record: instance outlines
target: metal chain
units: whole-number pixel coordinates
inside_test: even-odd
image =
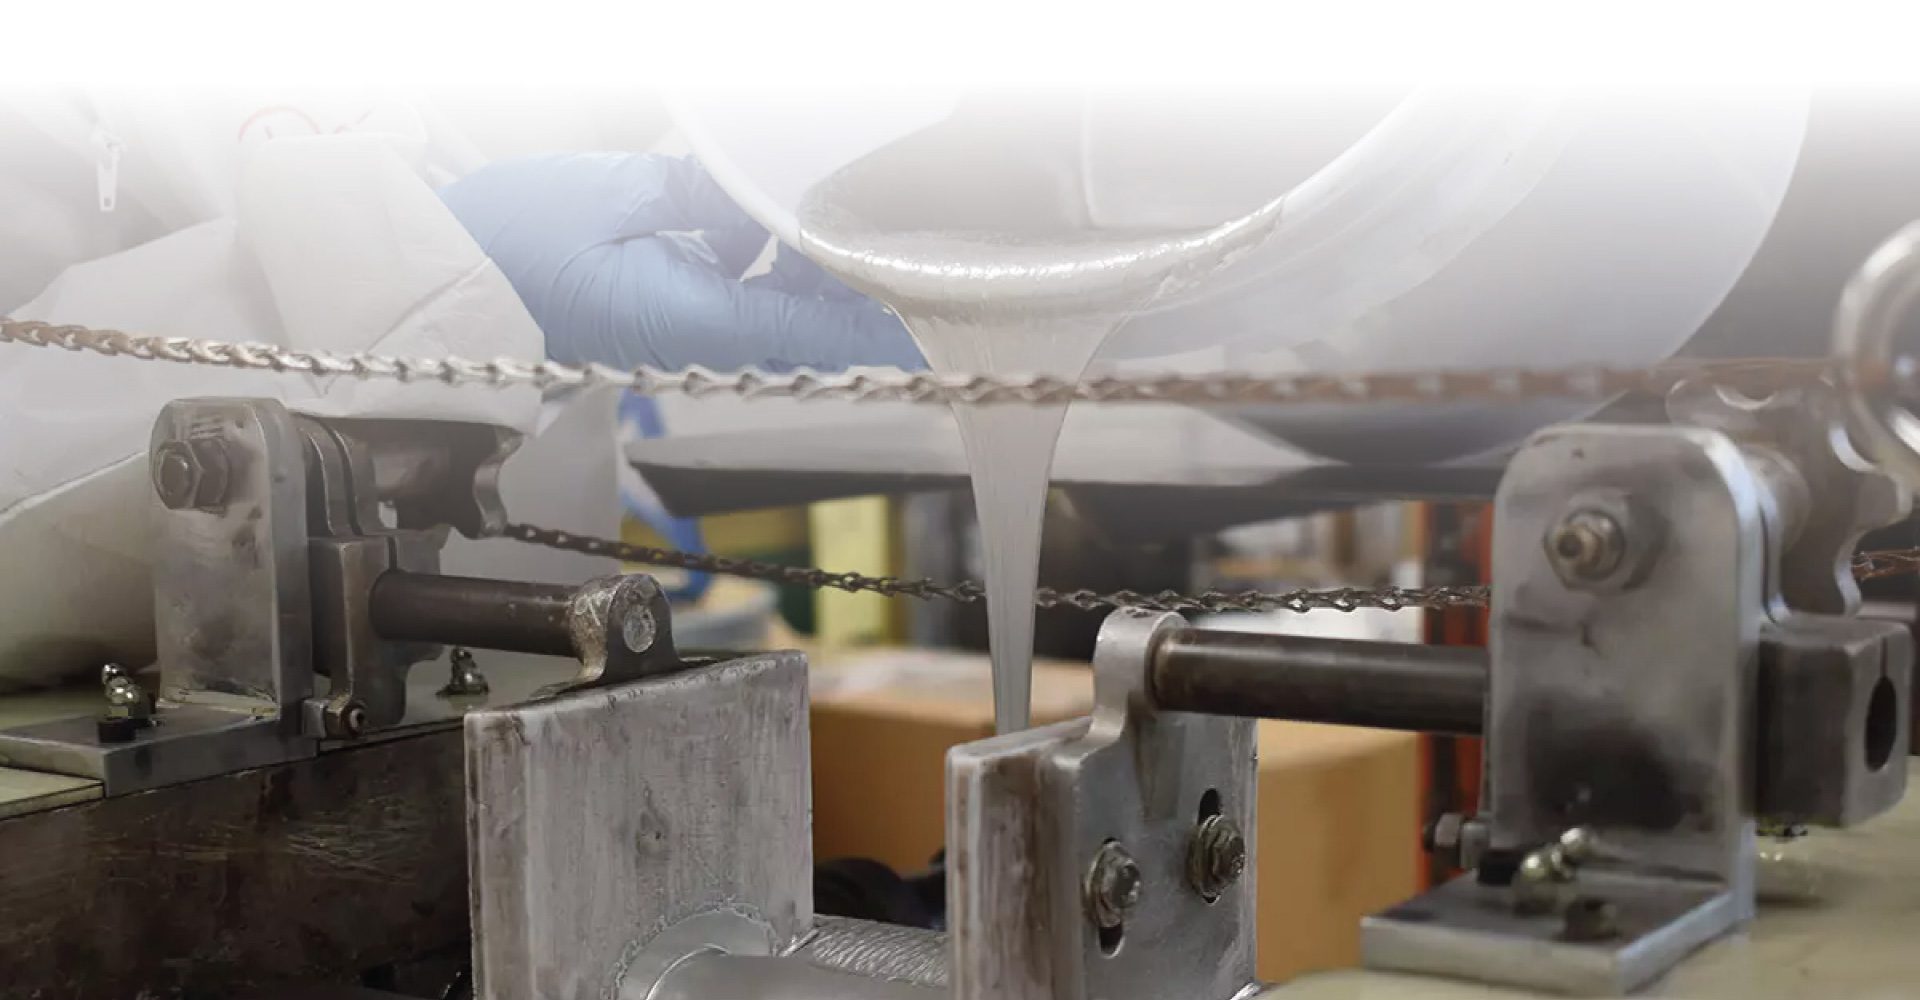
[[[1108,376],[1075,382],[1044,376],[996,378],[982,375],[891,372],[849,374],[675,371],[504,359],[484,362],[457,357],[415,358],[369,353],[343,355],[209,339],[143,336],[120,331],[0,317],[0,343],[191,365],[411,383],[552,389],[617,386],[642,394],[958,404],[1098,402],[1249,403],[1507,402],[1540,398],[1605,399],[1632,391],[1661,393],[1684,381],[1703,379],[1760,393],[1821,380],[1834,371],[1825,359],[1682,360],[1643,368],[1580,366],[1570,368],[1301,375],[1187,374]],[[1193,593],[1038,589],[1037,606],[1088,609],[1127,607],[1189,612],[1484,608],[1489,593],[1481,586],[1438,586]],[[514,523],[505,535],[525,542],[632,562],[820,588],[972,603],[983,598],[980,584],[878,577],[694,554]],[[1853,565],[1861,580],[1920,571],[1920,548],[1860,554]]]
[[[1320,590],[1301,589],[1281,592],[1241,591],[1208,591],[1194,595],[1167,591],[1150,594],[1129,590],[1102,593],[1087,589],[1065,591],[1043,587],[1036,590],[1035,603],[1040,608],[1072,607],[1084,610],[1126,607],[1179,612],[1237,612],[1383,609],[1483,607],[1487,604],[1487,589],[1479,586],[1440,586],[1420,588],[1343,588]],[[652,547],[517,523],[506,527],[504,537],[542,546],[645,565],[664,566],[806,587],[971,603],[984,599],[984,589],[974,580],[946,583],[925,579],[914,580],[769,563]]]
[[[1679,360],[1643,368],[1580,366],[1552,369],[1505,369],[1345,374],[1163,374],[1102,376],[1076,382],[1047,376],[994,376],[890,371],[838,374],[803,371],[780,374],[749,370],[722,374],[698,367],[675,371],[644,367],[630,370],[542,361],[415,358],[369,353],[343,355],[206,339],[140,336],[121,331],[0,318],[0,343],[194,365],[409,383],[552,389],[616,386],[649,396],[668,395],[953,404],[1108,402],[1208,404],[1509,402],[1545,398],[1604,400],[1631,391],[1662,393],[1683,381],[1703,378],[1760,393],[1819,380],[1834,369],[1826,359]]]
[[[1368,608],[1381,610],[1483,608],[1489,604],[1489,589],[1479,585],[1454,586],[1303,589],[1275,592],[1213,590],[1191,595],[1168,590],[1150,594],[1129,590],[1100,593],[1089,589],[1065,591],[1044,587],[1036,590],[1035,603],[1040,609],[1065,606],[1086,610],[1129,607],[1149,610],[1204,613],[1331,610],[1347,612]],[[840,572],[660,548],[516,523],[506,526],[504,537],[540,546],[645,565],[662,566],[812,588],[975,603],[985,596],[980,583],[969,580],[952,583]],[[1857,553],[1852,564],[1856,578],[1863,580],[1920,572],[1920,548]]]

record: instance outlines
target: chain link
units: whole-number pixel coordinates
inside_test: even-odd
[[[1581,366],[1553,369],[1505,369],[1343,374],[1163,374],[1106,376],[1074,381],[1045,376],[993,376],[883,371],[845,374],[740,372],[720,373],[698,367],[674,371],[646,367],[622,370],[600,365],[576,366],[547,361],[416,358],[368,353],[343,355],[206,339],[142,336],[115,330],[0,318],[0,343],[183,364],[371,380],[496,387],[530,386],[541,390],[615,386],[649,396],[670,395],[951,404],[1103,402],[1206,404],[1316,404],[1502,402],[1547,398],[1603,400],[1628,392],[1663,393],[1680,382],[1703,378],[1760,394],[1818,380],[1833,372],[1826,359],[1679,360],[1644,368]]]

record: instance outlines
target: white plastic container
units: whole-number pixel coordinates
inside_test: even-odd
[[[1032,99],[926,92],[870,98],[792,96],[776,103],[679,96],[674,113],[694,149],[732,196],[785,241],[799,244],[796,210],[805,192],[844,166],[886,149],[888,176],[874,201],[899,212],[905,229],[937,225],[1016,237],[1031,217],[1118,245],[1221,225],[1285,197],[1273,235],[1204,281],[1163,297],[1106,341],[1101,361],[1149,368],[1153,358],[1218,347],[1236,370],[1341,370],[1569,363],[1646,364],[1666,358],[1700,326],[1751,260],[1783,197],[1805,133],[1805,93],[1680,94],[1418,89],[1406,93],[1099,95]],[[1241,411],[1240,418],[1297,443],[1350,460],[1431,460],[1480,451],[1591,407],[1548,404],[1518,408],[1277,409]]]

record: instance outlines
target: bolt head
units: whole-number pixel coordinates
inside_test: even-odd
[[[1523,858],[1515,877],[1520,881],[1535,884],[1541,884],[1555,881],[1555,872],[1550,860],[1544,852],[1535,851],[1530,853]]]
[[[1215,900],[1245,872],[1248,850],[1244,836],[1233,819],[1216,813],[1202,821],[1190,844],[1188,858],[1188,877],[1193,887],[1204,899]]]
[[[109,705],[117,707],[131,707],[144,699],[144,694],[130,678],[122,676],[109,681],[105,688],[105,696]]]
[[[1597,846],[1596,838],[1588,827],[1573,827],[1563,832],[1558,841],[1563,856],[1569,861],[1576,862],[1588,860],[1594,856]]]
[[[1430,853],[1440,853],[1451,854],[1458,850],[1465,818],[1461,813],[1449,812],[1441,815],[1429,823],[1423,831],[1423,847]]]
[[[626,614],[621,623],[620,635],[623,643],[631,653],[639,654],[647,652],[653,644],[657,631],[656,624],[650,609],[644,604],[636,604]]]
[[[150,471],[156,494],[164,506],[171,510],[214,509],[224,503],[229,488],[230,468],[224,445],[217,439],[173,440],[162,443],[153,452]]]
[[[1144,889],[1144,877],[1137,863],[1119,843],[1109,842],[1101,847],[1090,864],[1085,880],[1084,891],[1089,917],[1101,928],[1113,928],[1123,925],[1127,914],[1139,904]]]
[[[1570,513],[1551,529],[1544,540],[1547,554],[1557,573],[1570,582],[1593,582],[1607,577],[1619,567],[1625,555],[1626,538],[1624,528],[1610,515],[1599,510],[1583,509]]]
[[[199,483],[200,469],[192,452],[184,441],[168,441],[157,447],[152,459],[152,477],[156,492],[163,505],[172,510],[183,510],[191,507]]]
[[[368,721],[364,704],[354,700],[343,705],[336,702],[330,703],[324,712],[329,735],[341,738],[354,738],[364,734]]]
[[[1230,820],[1222,824],[1223,832],[1213,839],[1210,871],[1216,881],[1223,887],[1238,879],[1245,871],[1247,860],[1246,841]]]

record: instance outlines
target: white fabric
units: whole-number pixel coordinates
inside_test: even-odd
[[[451,178],[465,158],[457,145],[431,145],[424,117],[383,109],[395,129],[326,133],[305,124],[316,116],[269,109],[269,115],[301,122],[277,135],[256,134],[258,118],[231,108],[195,109],[198,115],[163,105],[117,113],[115,132],[125,142],[116,212],[143,212],[173,232],[68,269],[15,316],[123,329],[142,334],[252,341],[345,353],[362,349],[410,356],[539,357],[544,339],[505,278],[442,205],[432,186]],[[96,669],[103,658],[140,663],[151,652],[151,583],[146,568],[150,492],[143,457],[158,408],[173,399],[195,396],[274,396],[297,410],[322,415],[455,418],[504,425],[528,433],[548,424],[564,431],[529,443],[508,463],[503,486],[521,520],[542,520],[579,531],[614,531],[618,522],[612,407],[603,395],[573,415],[546,413],[536,392],[309,378],[153,363],[15,346],[0,347],[0,688]],[[448,555],[464,571],[572,581],[605,569],[605,560],[524,558],[518,552],[467,546]],[[47,243],[66,253],[98,248],[97,206],[34,195]],[[84,114],[60,116],[45,103],[13,119],[38,121],[48,143],[73,143],[86,131]],[[77,160],[94,196],[95,164]],[[0,196],[47,186],[22,180]],[[230,131],[237,119],[255,117],[255,125]]]

